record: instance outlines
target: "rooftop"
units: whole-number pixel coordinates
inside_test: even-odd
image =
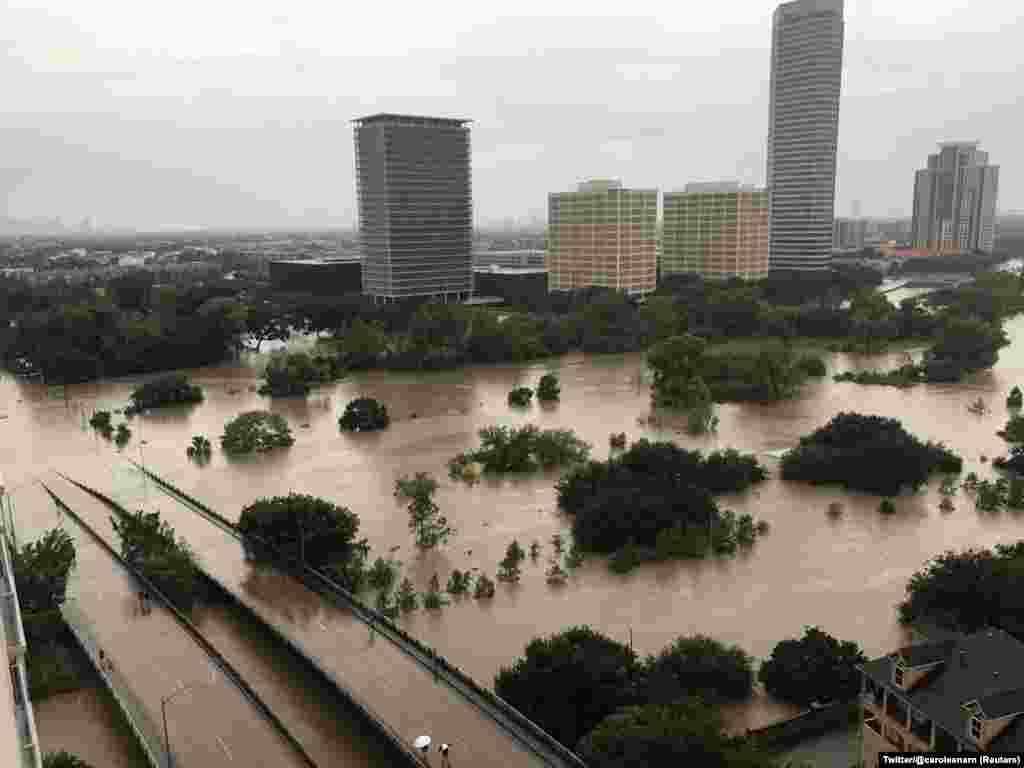
[[[269,262],[271,264],[288,264],[308,266],[322,266],[336,264],[358,263],[362,261],[361,256],[353,255],[354,256],[335,257],[331,257],[319,259],[298,259],[294,260],[284,259],[274,259]]]
[[[505,267],[498,265],[492,265],[488,266],[481,266],[473,267],[474,272],[486,274],[513,275],[544,274],[548,272],[548,268],[538,267]]]
[[[405,115],[390,113],[379,113],[355,119],[351,122],[361,125],[377,123],[386,123],[407,122],[437,125],[460,126],[473,122],[468,119],[446,118],[425,116]]]
[[[966,728],[966,715],[962,707],[966,702],[977,701],[985,719],[992,719],[1024,712],[1024,644],[1002,630],[988,628],[975,633],[907,647],[887,656],[867,662],[861,668],[865,675],[910,702],[913,707],[928,716],[950,733],[960,736]],[[900,655],[908,667],[940,663],[909,691],[896,688],[892,683],[893,666]],[[990,745],[989,750],[1024,750],[1024,725],[1016,723]]]

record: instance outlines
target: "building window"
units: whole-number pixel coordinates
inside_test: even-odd
[[[901,665],[897,664],[894,669],[894,681],[895,685],[902,688],[904,684],[904,670]]]
[[[982,722],[977,716],[972,716],[970,723],[970,733],[972,738],[977,741],[980,741],[982,736]]]

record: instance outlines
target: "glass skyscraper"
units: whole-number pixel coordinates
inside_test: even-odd
[[[778,6],[773,19],[767,176],[770,204],[770,266],[774,270],[820,271],[828,268],[832,249],[836,163],[844,24],[842,0],[798,0]]]

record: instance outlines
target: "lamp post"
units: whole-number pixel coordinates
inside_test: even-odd
[[[180,688],[169,695],[161,698],[161,703],[164,733],[166,761],[166,768],[172,768],[172,756],[170,748],[166,707],[168,703],[178,696],[196,687],[203,687],[207,684],[199,683],[191,683]]]

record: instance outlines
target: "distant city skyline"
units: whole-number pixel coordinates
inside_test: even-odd
[[[0,218],[61,217],[70,228],[90,216],[98,229],[353,227],[356,221],[354,169],[349,144],[352,118],[381,111],[472,118],[475,226],[545,217],[547,193],[590,177],[624,178],[640,188],[681,189],[686,183],[726,178],[763,187],[765,175],[771,21],[775,0],[743,0],[691,10],[642,0],[629,4],[631,17],[614,17],[614,8],[592,3],[558,10],[531,0],[516,5],[520,18],[499,17],[503,7],[483,2],[455,14],[418,6],[368,7],[357,19],[340,7],[299,1],[272,10],[230,0],[215,5],[183,0],[170,9],[128,9],[108,1],[47,0],[44,8],[0,8],[0,75],[9,86],[0,109]],[[980,140],[1002,166],[1000,197],[1005,210],[1024,210],[1024,148],[1014,130],[1024,119],[1016,72],[1024,68],[1024,22],[1012,4],[849,0],[846,4],[846,34],[835,214],[848,217],[859,200],[863,217],[910,216],[913,174],[935,142],[966,137]],[[247,34],[236,34],[243,16]]]

